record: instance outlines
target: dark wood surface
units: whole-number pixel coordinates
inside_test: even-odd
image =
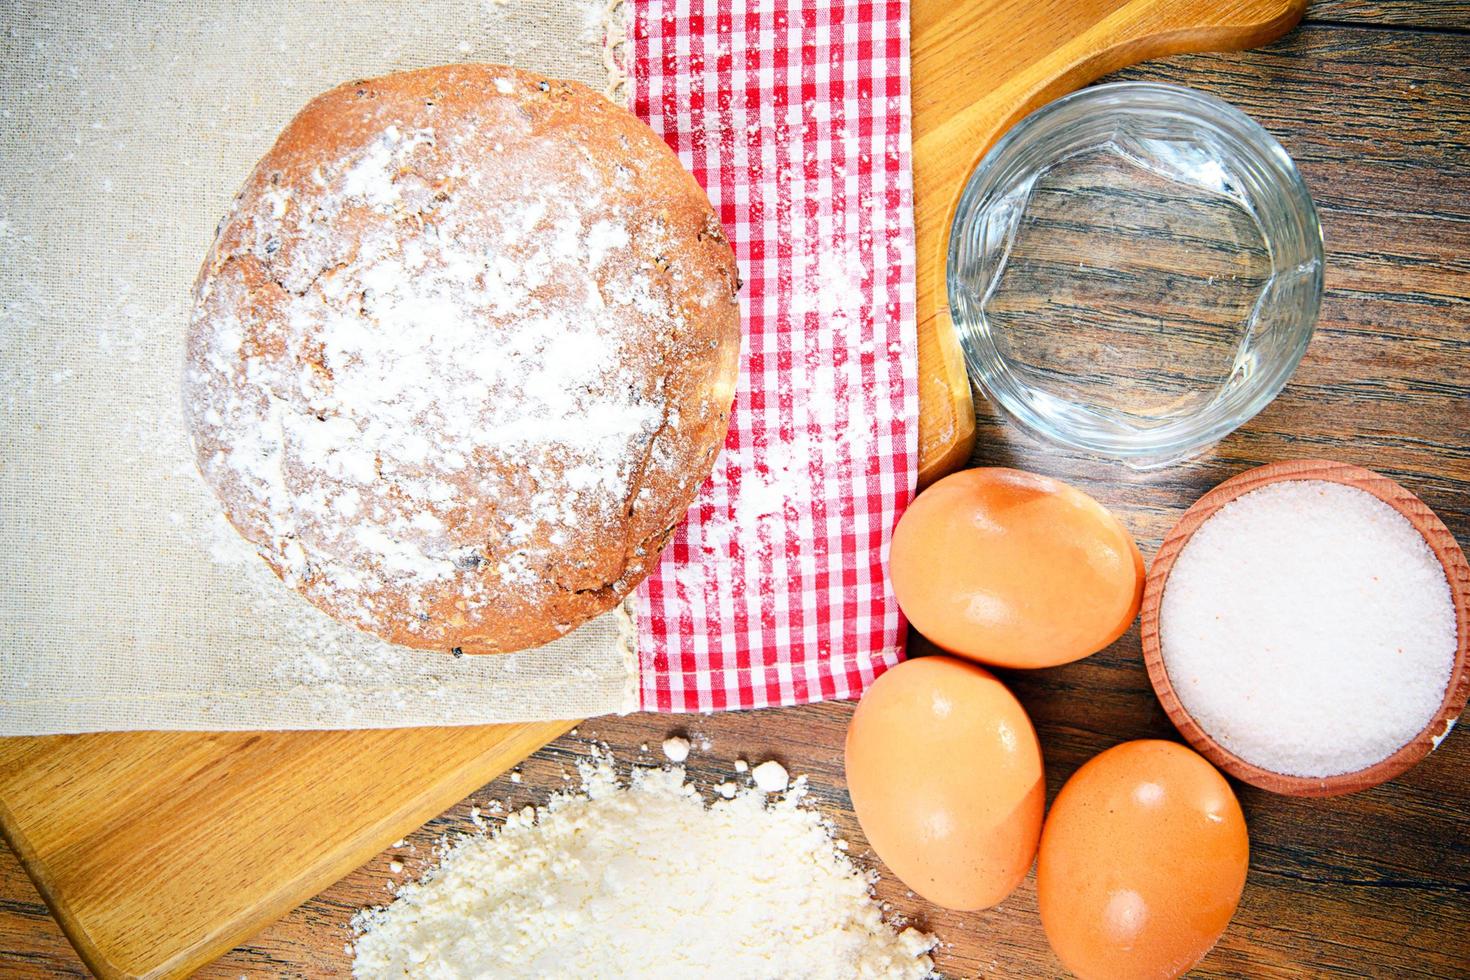
[[[1018,465],[1069,480],[1117,510],[1149,556],[1184,509],[1210,487],[1250,466],[1283,458],[1322,456],[1364,465],[1395,477],[1437,511],[1464,547],[1470,542],[1470,4],[1323,0],[1292,35],[1258,52],[1172,58],[1118,75],[1189,84],[1236,103],[1272,131],[1297,160],[1320,208],[1327,249],[1327,296],[1315,339],[1291,384],[1266,411],[1202,459],[1145,475],[1041,446],[997,419],[981,400],[976,463]],[[1470,976],[1470,736],[1461,730],[1413,771],[1387,785],[1345,799],[1291,799],[1237,786],[1252,834],[1251,871],[1240,908],[1223,940],[1196,972],[1198,976]],[[607,740],[622,760],[633,761],[671,732],[703,733],[713,744],[690,759],[693,777],[707,787],[725,779],[733,758],[777,758],[810,777],[815,799],[859,854],[870,861],[841,779],[841,747],[851,704],[829,704],[797,709],[688,718],[642,715],[591,721],[527,761],[520,784],[500,778],[202,973],[207,977],[345,975],[347,923],[354,910],[391,899],[386,884],[419,871],[440,835],[470,829],[469,808],[496,799],[515,805],[538,802],[555,789],[590,736]],[[1154,697],[1143,668],[1136,627],[1112,648],[1077,665],[1006,677],[1035,720],[1047,759],[1049,795],[1087,758],[1119,740],[1176,736]],[[962,915],[929,909],[885,873],[878,894],[945,940],[938,962],[950,976],[1059,976],[1039,925],[1031,877],[999,909]],[[83,976],[82,968],[11,854],[0,851],[0,976]],[[390,859],[405,863],[402,875],[389,874]]]

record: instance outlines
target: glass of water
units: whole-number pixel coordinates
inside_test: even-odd
[[[1202,452],[1259,412],[1284,386],[1306,350],[1318,315],[1323,283],[1322,237],[1314,205],[1291,159],[1270,134],[1229,104],[1187,88],[1152,83],[1114,83],[1089,88],[1051,103],[1022,120],[984,157],[961,197],[950,233],[947,276],[950,307],[972,379],[1007,416],[1042,437],[1147,470]]]

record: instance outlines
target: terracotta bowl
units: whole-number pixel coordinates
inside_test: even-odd
[[[1222,483],[1192,505],[1162,543],[1147,576],[1141,610],[1141,637],[1146,667],[1159,700],[1174,725],[1196,750],[1232,776],[1268,791],[1295,796],[1327,797],[1360,791],[1395,778],[1423,759],[1451,729],[1465,706],[1470,689],[1470,566],[1452,534],[1432,511],[1412,493],[1387,477],[1357,466],[1322,460],[1296,460],[1274,463],[1249,470]],[[1174,562],[1195,531],[1226,504],[1244,494],[1271,483],[1293,480],[1329,481],[1365,490],[1396,509],[1418,530],[1445,569],[1457,620],[1457,649],[1450,679],[1441,705],[1429,724],[1405,745],[1380,762],[1358,771],[1326,777],[1300,777],[1273,772],[1245,761],[1216,742],[1184,709],[1171,683],[1162,654],[1159,625],[1161,603]]]

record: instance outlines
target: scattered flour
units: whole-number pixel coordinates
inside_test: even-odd
[[[610,708],[526,696],[531,690],[566,689],[575,701],[594,685],[623,683],[622,656],[566,661],[531,652],[494,658],[425,658],[332,619],[286,588],[225,519],[198,472],[180,410],[183,346],[190,288],[217,220],[240,183],[243,165],[259,157],[308,96],[347,79],[453,61],[456,41],[473,42],[473,61],[515,63],[602,88],[601,32],[583,26],[593,0],[573,0],[563,12],[535,4],[461,4],[452,31],[424,5],[389,6],[321,38],[319,13],[309,4],[278,8],[264,21],[243,7],[183,8],[156,0],[118,5],[44,4],[6,23],[6,71],[14,83],[0,94],[4,172],[0,177],[0,413],[9,441],[0,453],[0,497],[6,497],[8,581],[30,583],[9,598],[43,598],[8,635],[0,661],[0,727],[56,724],[207,728],[348,727],[486,719],[486,705],[524,704],[526,710],[575,718]],[[92,624],[60,657],[55,639],[79,621]],[[266,213],[285,215],[300,202],[274,193]],[[113,184],[104,209],[95,205],[106,180]],[[221,55],[201,60],[188,52],[208,49]],[[248,79],[232,66],[256,65]]]
[[[1195,532],[1170,573],[1160,612],[1161,645],[1170,679],[1184,706],[1209,734],[1247,762],[1284,774],[1319,777],[1360,770],[1389,756],[1428,725],[1441,703],[1455,656],[1457,623],[1444,571],[1419,533],[1393,508],[1364,491],[1331,482],[1304,480],[1270,484],[1230,502]]]
[[[780,763],[773,760],[769,760],[756,766],[752,772],[752,776],[756,786],[765,793],[775,793],[784,792],[789,786],[789,775],[786,769]]]
[[[392,905],[358,914],[353,971],[358,978],[555,977],[686,977],[919,978],[931,975],[934,936],[887,924],[870,893],[873,874],[863,874],[837,846],[818,812],[801,804],[804,779],[787,796],[767,805],[763,794],[744,790],[707,806],[680,769],[635,769],[628,785],[620,782],[605,756],[582,767],[583,792],[556,795],[539,811],[529,807],[509,816],[497,836],[469,836],[449,849],[440,867],[419,883],[401,886]]]

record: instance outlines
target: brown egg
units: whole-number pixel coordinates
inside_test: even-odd
[[[993,675],[972,663],[932,655],[908,661],[886,672],[867,690],[851,720],[846,742],[846,775],[854,810],[875,853],[908,887],[929,901],[954,910],[986,909],[1004,899],[1026,875],[1036,851],[1045,797],[1042,757],[1032,724],[1021,705]]]
[[[1176,743],[1148,740],[1122,743],[1091,759],[1068,780],[1055,800],[1045,823],[1037,863],[1038,902],[1046,936],[1064,965],[1084,980],[1175,978],[1191,968],[1215,945],[1236,909],[1248,871],[1248,836],[1243,814],[1226,780],[1203,757]]]
[[[956,473],[933,484],[912,503],[894,530],[889,573],[900,608],[919,632],[945,650],[995,666],[1030,668],[1047,667],[1078,660],[1106,647],[1128,629],[1138,612],[1145,566],[1134,540],[1116,517],[1089,496],[1059,481],[1013,469],[979,468]]]

